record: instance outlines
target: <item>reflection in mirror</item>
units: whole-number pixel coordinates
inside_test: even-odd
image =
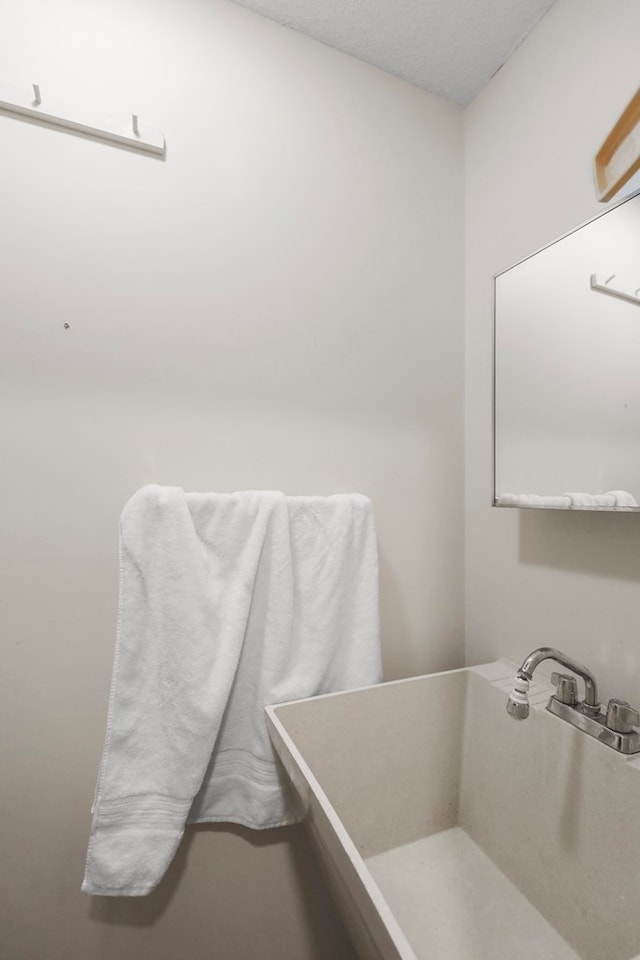
[[[602,214],[495,277],[494,438],[494,505],[575,509],[636,510],[640,502],[640,193],[636,193]]]

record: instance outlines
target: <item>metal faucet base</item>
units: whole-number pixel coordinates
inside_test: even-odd
[[[612,730],[605,725],[605,715],[601,714],[595,717],[586,715],[579,710],[580,704],[573,706],[561,702],[553,695],[547,705],[546,709],[553,714],[568,722],[585,733],[626,756],[640,753],[640,732],[634,730],[629,733],[620,733]]]

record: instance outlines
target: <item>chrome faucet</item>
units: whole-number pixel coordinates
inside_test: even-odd
[[[569,674],[553,672],[550,680],[556,688],[556,693],[548,701],[547,710],[557,716],[623,754],[634,754],[640,752],[640,732],[633,728],[640,725],[640,714],[625,701],[610,699],[605,713],[598,700],[596,680],[590,670],[554,648],[544,647],[534,651],[525,659],[516,675],[513,690],[507,702],[507,711],[514,719],[526,719],[529,715],[528,691],[534,672],[541,662],[550,658],[583,679],[585,688],[584,701],[579,701],[576,677]]]
[[[516,681],[521,680],[521,684],[516,683],[516,687],[523,686],[522,697],[510,697],[507,706],[508,713],[517,719],[525,719],[529,714],[529,703],[526,695],[535,670],[543,660],[551,659],[583,678],[585,685],[585,696],[584,705],[588,714],[595,717],[600,711],[600,705],[598,701],[596,680],[591,671],[556,649],[545,646],[534,651],[525,659],[516,676]],[[577,687],[575,678],[569,678],[570,686],[575,689],[575,696],[573,702],[577,702]],[[552,682],[559,681],[562,675],[556,673],[552,674]],[[561,687],[566,688],[564,680]],[[520,692],[514,688],[514,693]]]

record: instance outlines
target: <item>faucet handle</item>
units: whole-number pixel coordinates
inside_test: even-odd
[[[573,706],[578,702],[578,694],[577,681],[574,676],[560,673],[554,671],[551,675],[551,682],[557,689],[555,697],[558,701],[568,705]]]
[[[615,699],[610,699],[608,705],[606,715],[606,726],[614,732],[623,733],[631,733],[634,726],[640,726],[640,715],[636,709],[632,708],[627,701]]]

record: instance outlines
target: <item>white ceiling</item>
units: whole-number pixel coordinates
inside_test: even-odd
[[[471,101],[484,85],[500,67],[555,0],[236,0],[240,5],[387,71],[431,92],[464,105]]]

